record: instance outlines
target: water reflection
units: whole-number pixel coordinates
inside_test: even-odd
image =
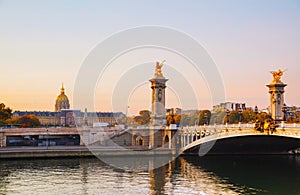
[[[161,159],[147,158],[142,163],[137,162],[135,171],[119,169],[104,163],[96,158],[68,159],[19,160],[0,161],[0,194],[16,193],[27,194],[39,194],[43,193],[54,194],[135,194],[254,194],[261,193],[296,194],[300,192],[299,184],[300,168],[300,157],[278,156],[257,157],[253,156],[248,157],[244,156],[240,157],[236,156],[230,157],[222,156],[194,157],[181,157],[173,160],[161,167],[153,169]],[[133,161],[137,159],[128,157],[126,161]]]
[[[206,156],[202,158],[194,157],[185,157],[186,161],[192,164],[193,166],[202,168],[204,172],[212,172],[221,178],[226,179],[227,182],[239,187],[246,193],[260,193],[285,194],[300,194],[300,156],[278,155],[270,155],[262,156],[264,155],[255,156],[249,155],[251,156]]]

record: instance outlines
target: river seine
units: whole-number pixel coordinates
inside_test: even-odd
[[[163,166],[158,167],[158,162],[156,158],[142,158],[141,162],[138,159],[130,157],[115,158],[114,162],[132,162],[132,168],[129,164],[125,170],[106,164],[106,159],[101,161],[97,158],[67,158],[46,159],[14,160],[0,160],[0,194],[132,194],[182,194],[186,195],[191,194],[300,194],[300,156],[207,156],[203,157],[193,156],[185,156],[171,160]]]

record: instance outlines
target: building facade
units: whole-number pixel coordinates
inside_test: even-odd
[[[229,102],[224,102],[226,103],[221,103],[218,105],[213,106],[213,110],[212,111],[213,113],[218,112],[225,111],[229,110],[228,111],[238,110],[236,111],[241,110],[245,110],[249,109],[247,108],[245,103],[241,103]]]
[[[79,110],[70,109],[70,105],[69,100],[65,92],[63,85],[62,86],[60,94],[56,99],[55,104],[55,112],[49,111],[16,111],[13,113],[13,117],[28,115],[30,114],[35,115],[43,126],[66,126],[70,127],[87,125],[92,127],[94,123],[100,123],[98,122],[107,123],[110,125],[118,124],[127,116],[121,112],[86,112],[86,117],[84,117],[85,113]]]

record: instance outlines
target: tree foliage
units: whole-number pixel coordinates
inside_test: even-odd
[[[9,124],[16,125],[17,125],[23,128],[33,127],[37,127],[41,126],[40,122],[36,116],[32,114],[28,114],[30,115],[18,116],[14,117],[9,120]]]
[[[139,115],[134,117],[133,118],[135,124],[142,125],[148,124],[150,121],[151,112],[148,110],[141,110],[139,113]]]
[[[181,119],[181,115],[179,114],[175,114],[173,118],[174,120],[175,125],[176,124],[180,124]]]
[[[245,110],[241,113],[238,111],[234,110],[229,113],[229,116],[227,116],[226,112],[223,120],[223,124],[227,123],[232,124],[241,122],[244,123],[252,123],[256,121],[256,120],[260,121],[264,121],[267,119],[271,118],[272,117],[268,114],[264,112],[260,113],[256,113],[250,110]]]
[[[212,113],[208,110],[201,110],[199,113],[198,121],[198,125],[201,125],[208,124],[206,125],[210,124],[211,114]]]
[[[181,115],[180,114],[177,114],[173,115],[168,115],[166,119],[167,121],[167,125],[174,124],[180,124],[181,122]]]
[[[224,123],[223,120],[225,119],[226,113],[225,111],[218,111],[220,112],[216,112],[211,114],[211,118],[210,123],[213,124],[220,124]]]
[[[250,110],[244,110],[242,113],[242,120],[243,118],[242,122],[247,123],[252,122],[256,120],[256,116],[255,112],[254,112]]]
[[[11,118],[12,114],[12,108],[11,110],[8,106],[7,108],[4,103],[0,103],[0,125],[5,125],[7,124],[7,120]]]
[[[176,124],[180,124],[184,126],[204,125],[204,123],[209,124],[210,124],[211,114],[212,113],[208,110],[201,110],[199,111],[194,111],[189,113],[183,114],[177,114],[173,116],[173,122]],[[167,121],[171,121],[171,116],[169,117],[168,115],[167,120]]]

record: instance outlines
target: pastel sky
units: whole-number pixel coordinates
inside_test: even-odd
[[[1,69],[0,92],[0,101],[15,110],[54,110],[54,104],[63,82],[72,105],[74,86],[80,68],[84,60],[97,45],[108,37],[123,30],[141,26],[150,25],[168,27],[185,33],[197,40],[206,50],[217,65],[222,76],[226,94],[226,101],[244,102],[249,106],[257,105],[261,108],[266,108],[269,103],[269,96],[266,84],[272,81],[271,70],[288,69],[282,79],[287,84],[285,96],[285,100],[288,105],[300,105],[300,92],[299,88],[300,70],[300,1],[265,0],[233,1],[195,1],[191,0],[183,1],[170,0],[162,1],[115,0],[105,1],[89,1],[53,0],[49,1],[29,0],[25,1],[3,0],[0,3],[0,65]],[[138,110],[149,109],[151,93],[148,74],[153,75],[147,72],[144,84],[139,83],[132,91],[128,104],[130,114],[136,114]],[[209,93],[203,78],[191,78],[191,82],[196,91],[200,103],[196,109],[212,108]],[[112,111],[111,94],[95,89],[95,110],[100,111]],[[178,107],[180,100],[170,86],[168,94],[167,107]],[[148,61],[161,60],[171,54],[157,51],[146,51]],[[122,59],[136,58],[141,50],[136,53],[121,57],[115,64],[122,63]],[[111,68],[107,73],[113,75],[117,72],[117,68]],[[126,106],[119,110],[126,113]],[[165,71],[169,70],[166,65]]]

